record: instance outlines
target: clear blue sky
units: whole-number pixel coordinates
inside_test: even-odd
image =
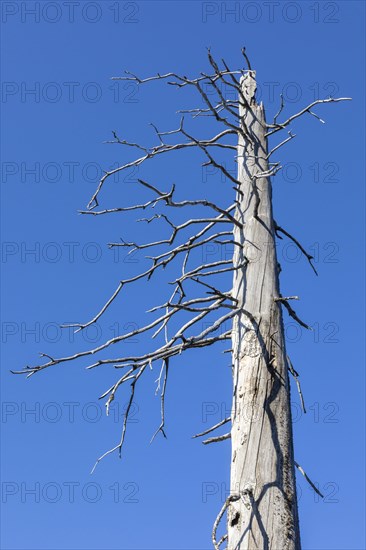
[[[171,70],[192,76],[208,69],[206,46],[234,67],[242,67],[241,46],[247,47],[269,118],[276,110],[281,90],[287,99],[286,114],[292,114],[316,98],[331,95],[352,96],[353,102],[317,107],[316,112],[327,121],[323,125],[310,116],[292,125],[297,137],[278,156],[285,168],[274,180],[275,220],[297,236],[315,254],[319,278],[285,241],[279,241],[283,294],[299,294],[298,314],[316,329],[312,332],[301,331],[285,316],[289,353],[301,376],[308,414],[301,414],[295,387],[292,393],[296,457],[327,497],[321,502],[301,477],[298,481],[303,550],[360,550],[366,548],[362,526],[364,514],[364,164],[364,21],[364,2],[105,2],[2,2],[2,94],[3,128],[2,161],[2,426],[2,548],[10,550],[122,549],[209,550],[212,524],[226,495],[229,477],[229,441],[209,448],[190,437],[225,417],[230,406],[231,384],[227,358],[219,347],[188,354],[172,362],[167,399],[167,441],[159,436],[151,446],[149,441],[159,422],[159,401],[154,392],[158,366],[145,377],[137,394],[122,461],[114,454],[101,463],[92,477],[89,472],[96,458],[119,439],[122,409],[128,398],[127,388],[120,394],[119,409],[106,419],[99,396],[117,377],[113,368],[85,371],[86,361],[52,368],[28,380],[8,372],[36,362],[38,351],[60,356],[101,343],[118,331],[142,324],[142,312],[166,296],[165,273],[123,294],[96,330],[75,338],[57,328],[57,323],[88,320],[122,279],[145,265],[138,254],[131,263],[107,250],[106,243],[120,238],[144,240],[142,226],[120,216],[97,218],[79,216],[95,188],[98,172],[126,159],[123,149],[103,143],[115,128],[123,137],[152,144],[151,121],[166,130],[178,126],[178,108],[194,107],[193,96],[161,84],[139,89],[110,81],[127,69],[144,76]],[[216,174],[202,174],[199,154],[189,156],[173,156],[146,167],[141,175],[167,189],[175,179],[181,198],[217,195],[228,204],[231,187]],[[101,206],[119,206],[133,201],[135,173],[109,184],[102,196]],[[146,342],[142,338],[113,350],[115,355],[144,351]],[[150,226],[149,236],[160,235],[158,227]],[[205,135],[211,135],[214,125],[208,121]]]

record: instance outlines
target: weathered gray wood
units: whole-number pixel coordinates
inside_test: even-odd
[[[289,382],[280,302],[274,300],[279,297],[278,273],[272,205],[270,176],[257,177],[259,173],[268,173],[266,128],[263,105],[255,102],[255,73],[251,72],[241,80],[242,90],[249,105],[241,108],[244,128],[248,129],[251,141],[239,135],[238,154],[238,179],[241,183],[237,198],[236,218],[243,224],[243,228],[234,226],[234,239],[242,244],[243,248],[236,247],[234,262],[239,266],[247,256],[248,262],[245,267],[234,271],[234,295],[242,312],[235,320],[233,330],[233,380],[231,495],[240,495],[240,499],[233,499],[228,508],[228,550],[241,550],[265,549],[274,550],[299,550],[300,546],[292,437]]]

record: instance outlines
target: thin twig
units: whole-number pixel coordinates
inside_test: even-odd
[[[296,383],[303,412],[306,414],[306,412],[304,400],[301,388],[300,380],[299,379],[299,375],[295,369],[294,368],[290,359],[288,355],[285,357],[287,357],[288,369],[294,378]]]
[[[315,258],[307,252],[297,239],[292,236],[292,235],[277,224],[275,224],[275,229],[276,233],[280,232],[287,236],[291,241],[295,243],[300,250],[307,259],[311,267],[316,275],[318,276],[318,273],[315,267],[311,261]]]
[[[301,466],[295,461],[294,462],[294,463],[296,467],[304,477],[309,484],[318,495],[322,498],[324,498],[324,496],[316,486],[311,480]]]

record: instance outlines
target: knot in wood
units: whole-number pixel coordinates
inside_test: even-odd
[[[260,354],[261,350],[256,331],[252,329],[246,331],[243,337],[243,341],[242,341],[240,357],[242,358],[246,356],[252,357],[256,357]]]

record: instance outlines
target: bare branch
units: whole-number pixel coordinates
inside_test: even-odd
[[[309,330],[313,330],[312,328],[305,323],[298,317],[296,313],[289,304],[288,301],[284,300],[281,303],[284,305],[287,310],[290,316],[296,321],[303,327]]]
[[[345,101],[351,100],[353,98],[330,98],[324,99],[320,99],[316,100],[303,109],[297,113],[288,118],[285,122],[281,123],[267,124],[268,128],[273,128],[273,130],[267,132],[266,136],[268,137],[276,132],[285,128],[294,120],[302,116],[303,114],[308,113],[314,116],[323,122],[325,122],[312,112],[311,111],[312,107],[319,104],[336,102]]]
[[[205,445],[226,440],[231,438],[231,432],[229,432],[223,435],[210,438],[203,441],[201,442]]]
[[[163,385],[161,393],[161,422],[158,428],[152,437],[150,443],[152,443],[158,433],[161,432],[165,438],[167,438],[164,427],[165,427],[165,396],[167,380],[168,375],[169,363],[169,358],[163,361],[164,378]],[[161,376],[160,374],[158,381],[158,388],[159,390]]]
[[[229,126],[230,130],[224,130],[212,138],[205,140],[201,140],[193,139],[189,142],[172,144],[166,144],[162,142],[161,137],[164,133],[158,131],[158,135],[161,142],[158,146],[149,149],[140,146],[139,148],[146,152],[143,156],[109,171],[106,171],[100,180],[96,190],[92,196],[87,206],[87,210],[92,210],[98,206],[98,196],[106,180],[113,175],[133,167],[138,167],[146,161],[159,155],[170,152],[188,148],[197,147],[200,143],[204,148],[213,147],[221,147],[228,148],[226,144],[219,143],[219,140],[223,137],[231,133],[237,133],[238,128],[226,122],[226,126]],[[185,135],[183,128],[183,118],[181,121],[180,127],[176,130],[169,132],[170,134],[175,133],[181,133]],[[129,143],[124,141],[120,140],[116,143],[126,145]],[[131,145],[136,146],[136,144]]]
[[[324,498],[324,496],[316,486],[311,480],[300,465],[295,461],[294,462],[294,463],[296,467],[301,473],[305,478],[309,484],[318,495],[322,498]]]
[[[91,471],[91,475],[95,470],[100,461],[107,456],[117,450],[119,451],[119,456],[121,459],[122,453],[122,449],[125,438],[129,413],[133,402],[135,391],[135,386],[137,381],[144,371],[145,367],[142,367],[139,371],[133,378],[131,385],[131,392],[129,401],[124,415],[124,419],[122,428],[122,432],[120,442],[116,446],[112,448],[107,451],[97,459]]]
[[[268,160],[272,155],[272,154],[288,142],[296,137],[296,134],[292,134],[292,132],[290,131],[288,132],[289,136],[289,137],[284,140],[276,146],[266,155],[266,159]]]
[[[278,237],[278,232],[280,232],[287,236],[291,240],[295,243],[303,254],[307,259],[311,267],[316,275],[318,276],[318,273],[312,262],[314,258],[312,255],[308,254],[304,248],[299,242],[297,239],[296,239],[289,233],[281,227],[275,223],[275,230]]]
[[[227,418],[221,421],[215,425],[208,429],[204,431],[193,436],[191,437],[193,438],[197,438],[206,435],[211,432],[225,424],[231,421],[231,417],[227,417]]]
[[[290,359],[288,355],[287,354],[287,359],[288,367],[289,371],[295,379],[299,395],[302,409],[305,414],[306,414],[305,403],[304,405],[304,400],[299,379],[299,375],[295,369],[294,368]]]
[[[247,64],[249,71],[253,70],[252,69],[249,59],[246,53],[246,49],[244,46],[241,50],[243,56]]]
[[[273,299],[275,300],[273,301],[280,302],[291,300],[299,300],[299,297],[297,296],[291,296],[285,297],[281,296]]]
[[[236,501],[240,499],[240,494],[236,494],[234,495],[230,495],[225,501],[225,502],[220,510],[216,519],[213,526],[212,536],[212,540],[214,547],[215,550],[220,550],[220,547],[216,537],[217,529],[224,514],[228,507],[229,507],[230,503]],[[220,544],[226,540],[224,537],[220,539]]]
[[[273,122],[274,127],[277,123],[277,119],[280,114],[281,114],[284,107],[284,98],[282,92],[280,95],[281,100],[279,109],[277,113],[275,115],[273,121]]]
[[[161,75],[159,73],[155,76],[150,77],[143,79],[135,75],[129,71],[124,71],[127,76],[123,77],[112,77],[112,80],[133,81],[137,82],[138,84],[142,84],[158,80],[161,80],[169,78],[176,78],[178,82],[168,82],[168,84],[175,85],[179,87],[183,87],[187,85],[195,85],[199,82],[205,80],[205,77],[199,77],[195,79],[189,79],[185,76],[181,76],[177,74],[172,72]],[[226,71],[221,71],[219,75],[216,74],[212,75],[212,78],[218,79],[222,76],[230,74],[236,74],[241,75],[245,73],[241,70],[233,71],[228,71],[224,70]]]

